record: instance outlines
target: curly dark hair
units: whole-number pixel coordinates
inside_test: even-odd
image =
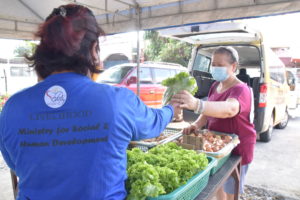
[[[104,31],[98,26],[96,19],[91,10],[83,6],[72,4],[68,4],[54,9],[50,15],[46,19],[44,23],[40,25],[39,29],[36,36],[41,38],[40,43],[31,57],[26,56],[28,60],[33,61],[32,68],[33,66],[37,73],[43,79],[55,72],[67,70],[73,71],[80,74],[87,75],[88,72],[95,73],[101,72],[97,68],[98,63],[95,63],[94,59],[91,53],[93,46],[96,42],[97,51],[99,51],[99,43],[98,38],[104,35]]]

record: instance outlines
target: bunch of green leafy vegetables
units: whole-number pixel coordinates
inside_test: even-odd
[[[156,197],[163,194],[168,194],[187,182],[190,178],[202,170],[206,168],[208,164],[208,160],[205,154],[199,154],[192,150],[186,150],[174,143],[170,143],[158,146],[149,150],[146,154],[137,148],[127,151],[127,169],[128,179],[126,185],[129,194],[127,198],[129,200],[143,200],[149,197]]]
[[[164,94],[163,99],[163,105],[167,105],[170,101],[173,95],[174,95],[180,91],[185,90],[189,92],[193,95],[197,92],[198,89],[195,78],[191,76],[186,72],[181,72],[174,76],[175,77],[168,78],[162,81],[162,85],[166,86],[168,88],[167,89]]]

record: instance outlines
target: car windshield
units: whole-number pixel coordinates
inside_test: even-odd
[[[119,84],[133,67],[131,66],[127,66],[123,67],[113,67],[106,70],[101,74],[97,82],[104,83],[108,83]]]

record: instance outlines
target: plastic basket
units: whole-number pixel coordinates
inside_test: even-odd
[[[177,133],[182,131],[182,129],[174,128],[166,128],[163,132],[164,135],[171,134],[177,134]]]
[[[217,160],[217,164],[216,166],[212,168],[211,173],[211,175],[214,175],[224,164],[229,158],[231,154],[230,152],[229,154],[221,158],[215,159]]]
[[[211,174],[211,169],[216,166],[217,162],[215,158],[211,157],[207,157],[209,161],[209,163],[206,169],[200,172],[194,176],[184,185],[178,188],[169,194],[163,195],[153,198],[148,197],[147,200],[192,200],[196,198],[200,193],[207,185],[209,180],[210,172]]]
[[[138,148],[145,152],[149,150],[149,149],[161,144],[165,144],[169,142],[173,141],[182,135],[182,129],[171,128],[167,128],[161,133],[164,135],[170,135],[170,137],[168,137],[158,142],[152,142],[136,141],[132,141],[129,146],[129,149],[136,148]]]
[[[214,134],[221,135],[228,135],[232,137],[232,141],[225,146],[225,147],[220,150],[216,152],[209,152],[202,150],[196,150],[199,152],[204,153],[208,156],[214,157],[215,158],[220,159],[229,155],[232,151],[240,142],[240,141],[237,135],[235,134],[231,134],[220,132],[214,131],[210,131],[214,133]],[[226,161],[225,159],[224,163]]]

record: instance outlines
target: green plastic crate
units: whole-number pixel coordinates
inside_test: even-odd
[[[178,188],[169,194],[163,195],[153,198],[148,197],[147,200],[191,200],[195,199],[206,186],[208,182],[211,171],[212,168],[216,166],[217,162],[215,158],[211,157],[207,157],[209,161],[209,164],[206,169],[200,172],[194,176],[184,185]]]
[[[212,168],[211,173],[211,175],[215,174],[224,164],[229,158],[231,154],[230,152],[229,154],[221,158],[215,159],[217,160],[217,164],[216,166]]]

